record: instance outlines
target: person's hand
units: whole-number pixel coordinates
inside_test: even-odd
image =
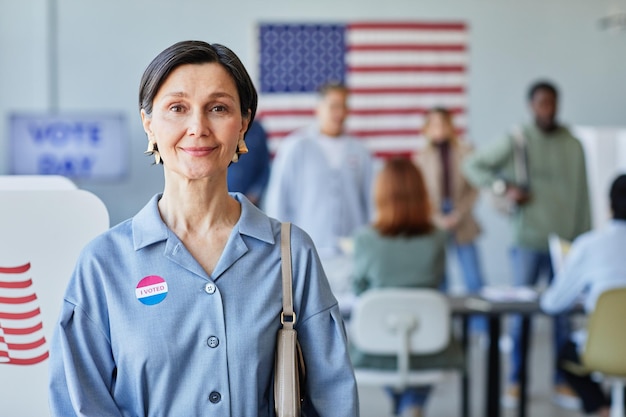
[[[526,204],[530,199],[530,193],[526,190],[520,187],[509,185],[506,190],[506,197],[520,206]]]
[[[444,215],[442,216],[440,221],[441,227],[445,230],[452,230],[456,228],[459,222],[459,216],[455,213],[449,213],[451,214]]]
[[[458,215],[454,213],[444,214],[441,213],[433,217],[433,222],[437,228],[446,231],[454,230],[457,226],[459,221]]]

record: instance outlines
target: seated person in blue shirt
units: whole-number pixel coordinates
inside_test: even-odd
[[[354,266],[352,283],[354,292],[358,295],[369,289],[389,287],[420,287],[439,288],[444,278],[445,266],[446,234],[435,228],[431,222],[431,209],[426,189],[421,172],[409,159],[389,159],[376,177],[374,188],[374,199],[376,216],[373,224],[363,227],[356,232],[354,239]],[[395,414],[405,417],[420,416],[431,387],[412,387],[399,393],[390,388],[387,390],[393,401]],[[395,358],[366,354],[353,349],[352,356],[355,367],[396,368]],[[437,362],[441,363],[446,362],[452,367],[456,357],[449,350],[437,358],[432,355],[411,357],[411,367],[416,368],[438,366]]]
[[[626,258],[623,253],[626,246],[626,175],[620,175],[613,182],[610,191],[610,203],[613,219],[602,229],[588,232],[578,237],[573,243],[566,257],[562,268],[541,298],[541,308],[552,315],[562,312],[573,306],[582,294],[586,313],[591,313],[599,296],[605,291],[626,286]],[[598,382],[594,381],[589,375],[579,375],[569,371],[568,367],[563,367],[564,374],[568,382],[580,397],[585,413],[596,413],[600,416],[609,416],[610,401]],[[573,334],[572,340],[565,345],[561,351],[559,362],[567,361],[580,364],[580,354],[585,342],[584,332]]]
[[[242,157],[244,163],[231,164],[228,169],[227,181],[228,183],[228,190],[232,192],[239,192],[245,195],[251,202],[257,206],[261,206],[261,199],[264,193],[268,183],[270,174],[270,156],[267,141],[267,134],[260,122],[255,120],[250,126],[245,135],[245,141],[251,156]]]
[[[274,416],[273,375],[276,339],[282,308],[282,292],[279,221],[267,217],[241,194],[227,192],[227,167],[246,151],[244,136],[256,113],[257,95],[250,77],[237,56],[225,46],[197,41],[183,41],[166,48],[148,66],[141,80],[139,102],[143,126],[149,141],[149,151],[163,171],[166,186],[137,215],[104,233],[86,246],[79,258],[66,292],[50,350],[50,405],[52,417],[93,416]],[[303,413],[317,416],[358,416],[358,397],[341,316],[309,236],[297,227],[291,228],[294,302],[298,335],[307,369]]]

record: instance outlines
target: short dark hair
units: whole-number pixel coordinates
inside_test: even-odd
[[[536,93],[541,90],[551,92],[555,98],[558,98],[558,91],[555,85],[547,80],[541,80],[536,82],[531,85],[528,91],[528,101],[532,101]]]
[[[244,117],[249,117],[248,127],[252,125],[256,113],[258,97],[255,87],[246,69],[235,53],[225,46],[216,43],[212,44],[201,41],[188,40],[176,43],[164,50],[153,59],[146,69],[141,79],[139,91],[139,107],[151,116],[153,108],[153,101],[160,88],[172,71],[181,65],[190,64],[218,63],[231,75],[236,85],[239,96],[241,112]]]
[[[333,91],[337,91],[345,93],[349,93],[349,90],[346,85],[339,81],[329,81],[321,85],[317,89],[319,97],[325,97],[329,92]]]
[[[617,177],[613,182],[610,189],[610,203],[611,209],[613,213],[613,218],[622,220],[626,220],[626,174],[622,174]]]

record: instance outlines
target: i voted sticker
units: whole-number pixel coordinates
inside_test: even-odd
[[[136,287],[136,296],[139,301],[146,305],[154,305],[160,303],[166,298],[168,291],[168,286],[166,281],[161,277],[154,275],[148,276],[140,280]]]

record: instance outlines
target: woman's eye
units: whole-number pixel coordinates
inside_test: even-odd
[[[175,112],[181,112],[183,109],[183,107],[179,105],[172,105],[174,106],[170,106],[170,111]]]
[[[211,110],[213,112],[223,112],[227,110],[226,106],[220,105],[215,105],[217,106],[213,106]]]

